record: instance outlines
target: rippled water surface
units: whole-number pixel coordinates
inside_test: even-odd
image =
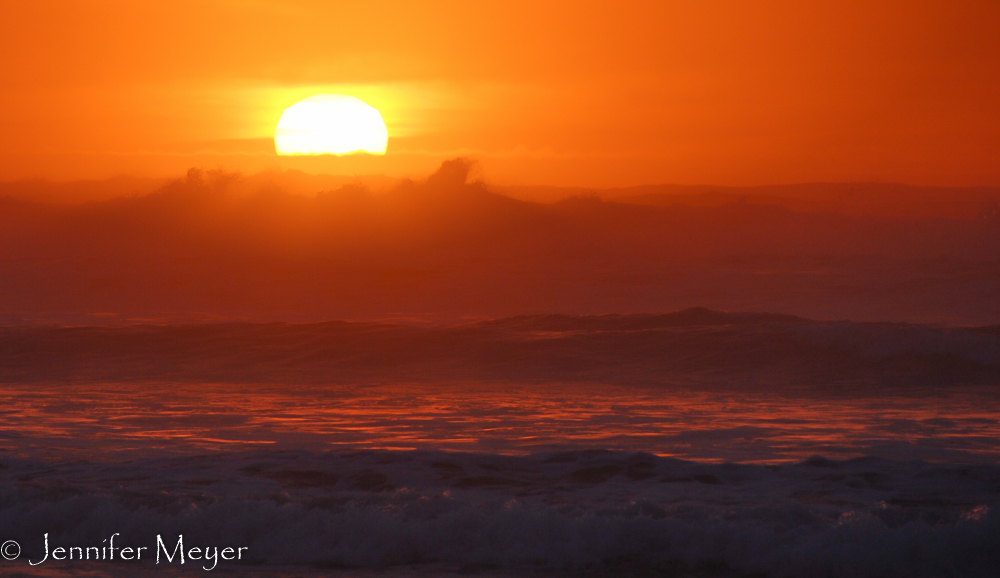
[[[598,448],[633,450],[702,461],[777,462],[802,459],[815,454],[836,458],[862,456],[966,462],[995,462],[1000,454],[1000,397],[988,389],[951,387],[935,393],[900,395],[806,395],[720,391],[681,387],[635,388],[589,384],[482,385],[473,383],[307,387],[264,385],[166,383],[130,384],[1,386],[0,443],[5,453],[50,455],[72,450],[75,456],[115,453],[270,448],[333,449],[342,448],[451,450],[521,454],[560,448]]]
[[[992,387],[884,388],[857,383],[798,389],[730,378],[728,384],[680,383],[641,387],[588,383],[548,382],[510,384],[473,382],[336,385],[226,384],[187,382],[23,384],[0,385],[0,537],[25,545],[22,559],[0,563],[0,571],[25,576],[116,578],[137,575],[190,576],[204,571],[176,565],[70,562],[28,565],[43,556],[43,534],[62,545],[94,545],[118,531],[123,542],[153,546],[159,534],[202,544],[247,546],[255,559],[223,565],[216,574],[281,578],[322,576],[503,577],[592,576],[779,577],[991,576],[1000,560],[994,547],[1000,526],[1000,402]]]

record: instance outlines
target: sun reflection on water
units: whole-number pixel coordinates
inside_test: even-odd
[[[1000,405],[995,395],[979,390],[951,390],[947,395],[822,398],[690,390],[660,390],[585,384],[486,385],[465,384],[309,387],[215,384],[170,384],[30,385],[4,385],[5,404],[0,409],[0,447],[18,453],[65,451],[98,455],[104,452],[226,450],[241,447],[392,449],[428,448],[515,454],[558,448],[598,448],[646,451],[666,456],[707,461],[774,462],[797,460],[816,454],[843,458],[863,455],[902,458],[990,461],[1000,457]]]

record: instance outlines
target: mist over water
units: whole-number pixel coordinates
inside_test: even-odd
[[[23,543],[25,556],[0,568],[29,576],[134,576],[136,569],[109,562],[27,565],[40,557],[44,532],[55,544],[93,546],[117,531],[123,542],[150,545],[157,534],[184,535],[189,544],[249,547],[250,559],[212,572],[269,578],[299,576],[562,576],[835,577],[992,576],[1000,562],[1000,448],[1000,229],[988,205],[995,191],[918,190],[872,184],[863,199],[825,185],[666,196],[656,189],[577,197],[546,205],[507,198],[482,183],[468,183],[468,163],[453,160],[425,182],[395,182],[376,194],[357,182],[306,195],[219,172],[195,171],[146,195],[69,206],[0,198],[0,537]],[[140,574],[190,575],[201,567],[146,565]],[[895,200],[914,194],[922,200],[902,211]]]
[[[483,182],[469,182],[469,162],[456,158],[424,182],[400,181],[379,190],[366,184],[304,179],[293,174],[269,178],[196,170],[147,194],[69,205],[48,204],[0,194],[0,322],[7,324],[106,324],[208,322],[225,320],[314,322],[335,319],[420,319],[450,323],[531,313],[593,314],[670,311],[698,306],[724,310],[787,313],[811,318],[980,325],[1000,323],[1000,225],[994,209],[1000,200],[998,189],[927,189],[872,185],[858,190],[818,185],[763,191],[706,191],[707,197],[643,191],[587,192],[549,204],[514,199]]]
[[[1000,1],[842,2],[518,1],[356,2],[311,0],[7,2],[0,10],[0,578],[246,577],[279,578],[999,578],[1000,562]]]

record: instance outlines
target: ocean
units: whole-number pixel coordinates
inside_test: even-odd
[[[0,539],[17,542],[18,557],[0,562],[4,576],[244,575],[249,576],[763,576],[786,577],[993,576],[1000,563],[1000,328],[812,321],[785,315],[694,310],[661,315],[516,317],[451,324],[377,323],[130,325],[115,327],[9,327],[0,329]],[[55,559],[56,547],[72,548],[100,559]],[[145,559],[123,561],[121,548],[145,546]],[[115,535],[119,558],[108,558],[108,539]],[[182,565],[175,549],[181,539],[186,558]]]

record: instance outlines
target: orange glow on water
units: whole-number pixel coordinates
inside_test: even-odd
[[[68,449],[97,456],[111,448],[142,453],[198,449],[215,451],[254,447],[326,449],[438,449],[519,454],[558,448],[615,448],[704,461],[783,462],[818,454],[838,458],[872,455],[899,458],[982,460],[1000,457],[1000,406],[995,396],[972,389],[943,396],[829,398],[803,398],[785,395],[642,389],[574,384],[492,385],[464,384],[442,385],[357,386],[336,388],[173,384],[143,385],[114,384],[73,387],[73,404],[66,403],[63,386],[5,386],[0,435],[18,432],[18,444],[2,443],[7,450],[47,452]]]

